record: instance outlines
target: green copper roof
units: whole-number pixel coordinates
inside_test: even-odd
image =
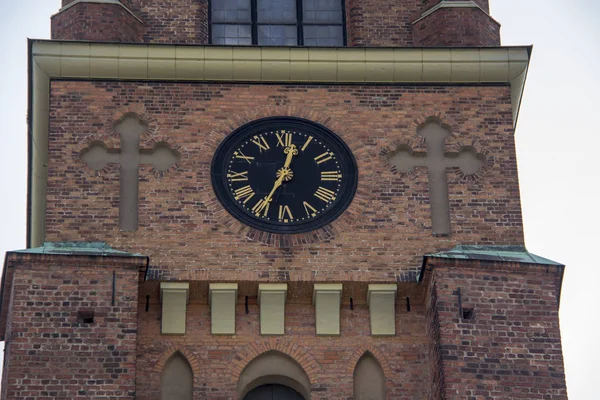
[[[14,251],[17,253],[40,254],[63,255],[81,255],[104,256],[142,257],[143,255],[136,253],[131,253],[113,249],[106,242],[44,242],[41,247]]]
[[[528,252],[524,246],[491,246],[459,245],[448,251],[425,255],[425,257],[480,260],[500,261],[559,266],[564,266],[564,265],[536,255]]]

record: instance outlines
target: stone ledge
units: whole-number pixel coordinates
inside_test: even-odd
[[[480,10],[489,17],[490,21],[491,20],[499,26],[501,26],[501,24],[488,14],[489,13],[473,1],[442,1],[424,12],[423,12],[419,18],[412,22],[413,25],[424,19],[428,16],[443,8],[475,8]]]

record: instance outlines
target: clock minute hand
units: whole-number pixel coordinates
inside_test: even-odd
[[[286,176],[283,172],[280,177],[276,180],[272,189],[268,196],[265,197],[265,201],[270,201],[274,193],[277,189],[277,188],[281,186],[282,183],[285,176]]]

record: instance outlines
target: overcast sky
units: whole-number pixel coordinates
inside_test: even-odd
[[[600,358],[598,304],[600,269],[593,252],[600,243],[600,181],[600,130],[597,121],[600,103],[600,5],[597,0],[491,0],[492,16],[502,24],[503,45],[535,45],[516,134],[519,171],[527,247],[531,252],[567,265],[563,286],[560,315],[569,396],[571,400],[598,399],[600,395],[597,386],[597,363]],[[5,55],[0,65],[0,131],[3,155],[0,159],[0,257],[5,251],[25,248],[26,144],[26,100],[27,38],[50,38],[50,16],[60,8],[60,0],[3,1],[3,22],[0,26],[0,52]]]

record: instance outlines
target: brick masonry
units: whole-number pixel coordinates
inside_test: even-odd
[[[412,23],[420,14],[420,0],[396,1],[391,0],[375,1],[347,0],[345,4],[346,8],[347,40],[349,46],[392,46],[407,47],[413,45],[412,30]]]
[[[138,270],[146,264],[145,258],[103,258],[32,255],[12,253],[7,259],[7,267],[13,271],[11,282],[12,293],[9,309],[11,317],[5,332],[5,350],[2,391],[2,399],[86,399],[104,397],[116,399],[135,399],[136,351],[138,316]],[[94,323],[79,322],[77,313],[81,311],[94,311]],[[112,277],[114,271],[116,279],[115,304],[112,304]]]
[[[500,25],[486,13],[478,8],[443,8],[435,11],[417,22],[413,26],[413,31],[414,45],[423,47],[440,46],[444,47],[465,46],[487,47],[500,45]]]
[[[427,264],[429,284],[428,315],[432,365],[432,388],[436,395],[432,398],[457,399],[567,399],[558,317],[558,300],[562,275],[562,267],[528,265],[480,261],[446,260],[430,258]],[[473,310],[472,318],[466,319],[461,317],[461,308]]]
[[[350,310],[349,297],[344,298],[341,313],[341,335],[337,337],[315,337],[315,310],[310,301],[310,295],[306,296],[294,284],[286,306],[286,334],[282,336],[260,336],[259,331],[259,308],[254,297],[249,300],[248,313],[245,312],[244,299],[241,295],[236,309],[237,331],[235,336],[210,336],[209,307],[206,302],[206,292],[201,285],[193,285],[187,316],[187,331],[185,336],[160,336],[160,305],[157,300],[158,285],[154,282],[148,282],[141,287],[140,298],[150,295],[151,300],[149,311],[145,311],[145,304],[140,304],[140,318],[137,367],[138,375],[137,400],[158,399],[160,375],[167,359],[176,351],[181,351],[191,363],[194,376],[198,377],[196,399],[235,399],[238,379],[244,367],[256,356],[270,350],[276,350],[288,355],[299,362],[310,379],[313,399],[346,399],[352,397],[354,368],[360,357],[366,352],[371,352],[379,361],[384,371],[389,399],[426,399],[427,388],[423,388],[423,377],[428,375],[428,360],[426,354],[428,338],[424,329],[425,317],[422,306],[417,306],[408,314],[405,304],[399,305],[395,337],[369,337],[369,317],[365,290],[353,296],[355,309]]]
[[[105,240],[112,246],[149,255],[154,269],[162,279],[255,280],[347,280],[348,275],[359,281],[414,280],[423,254],[463,244],[523,244],[523,237],[509,89],[505,87],[304,86],[174,83],[52,82],[47,202],[46,241]],[[218,144],[230,132],[247,121],[274,115],[300,116],[321,123],[338,133],[352,149],[359,167],[359,185],[354,202],[338,221],[314,233],[283,236],[259,233],[234,220],[217,201],[210,182],[210,164]],[[458,170],[449,171],[451,222],[452,234],[448,237],[432,237],[426,168],[418,168],[410,174],[398,174],[386,163],[386,153],[407,142],[417,151],[425,151],[424,143],[417,134],[417,127],[434,115],[451,127],[454,136],[447,140],[448,152],[466,144],[486,153],[491,166],[482,176],[462,177]],[[157,142],[166,142],[182,154],[180,163],[163,174],[152,173],[150,166],[140,167],[139,229],[135,232],[118,231],[119,165],[108,165],[98,174],[87,167],[78,156],[92,142],[102,140],[111,148],[119,148],[119,137],[111,127],[125,113],[134,111],[148,120],[150,127],[140,143],[141,148],[151,148]],[[232,248],[237,250],[225,261],[222,255]]]
[[[345,0],[347,41],[348,46],[490,46],[499,45],[499,25],[488,16],[489,6],[487,0],[475,1],[483,9],[463,8],[442,9],[413,26],[413,22],[420,18],[421,14],[437,4],[439,0],[431,0],[425,3],[421,0],[396,1],[392,0]],[[129,42],[193,44],[202,45],[209,43],[208,0],[174,0],[167,2],[157,0],[143,1],[121,1],[142,23],[121,7],[113,4],[80,3],[52,17],[52,39]],[[71,3],[65,0],[62,5]]]
[[[79,3],[53,16],[51,22],[51,39],[100,41],[117,42],[140,42],[145,25],[121,6],[113,4],[87,3]]]
[[[424,255],[466,244],[493,245],[524,245],[516,161],[510,88],[505,86],[379,85],[300,85],[161,82],[53,81],[51,85],[46,230],[46,241],[107,241],[113,248],[149,255],[148,280],[140,283],[140,272],[145,272],[145,258],[90,257],[8,254],[2,315],[6,344],[2,399],[159,399],[162,368],[176,351],[184,355],[194,374],[194,399],[236,399],[237,380],[247,364],[259,354],[275,349],[295,359],[309,376],[313,399],[353,399],[353,374],[357,361],[368,351],[378,360],[386,378],[387,400],[566,399],[557,311],[561,268],[504,263],[450,262],[428,257],[421,283],[417,283]],[[263,233],[244,226],[222,209],[211,188],[210,167],[215,149],[227,134],[247,122],[270,116],[296,116],[317,122],[336,132],[353,150],[359,169],[359,187],[353,203],[337,221],[312,233],[283,236]],[[488,0],[475,1],[483,10],[468,8],[441,9],[414,25],[420,15],[440,1],[346,0],[347,43],[352,46],[498,46],[498,26],[488,15]],[[207,0],[123,1],[143,24],[117,5],[81,3],[53,17],[52,34],[55,39],[194,44],[208,44],[208,4]],[[164,173],[140,166],[139,230],[132,232],[119,231],[119,166],[109,165],[95,173],[80,158],[83,149],[100,140],[112,149],[121,146],[113,124],[128,113],[137,113],[149,126],[139,142],[143,150],[164,142],[181,154],[180,161]],[[417,128],[432,119],[448,126],[447,153],[466,146],[486,156],[485,167],[475,175],[463,175],[459,169],[448,169],[451,225],[450,236],[432,236],[426,168],[399,174],[386,160],[396,149],[408,146],[419,152],[427,150]],[[343,282],[340,337],[316,337],[311,293],[314,282]],[[160,335],[160,280],[190,281],[190,295],[185,336]],[[366,295],[368,283],[398,282],[395,337],[371,337]],[[261,336],[256,295],[259,282],[288,282],[285,335],[276,337]],[[238,282],[237,335],[211,336],[208,294],[208,282]],[[78,311],[94,311],[94,324],[77,322]],[[460,319],[459,288],[463,307],[473,309],[473,319]],[[112,303],[112,272],[117,278],[114,307]]]

